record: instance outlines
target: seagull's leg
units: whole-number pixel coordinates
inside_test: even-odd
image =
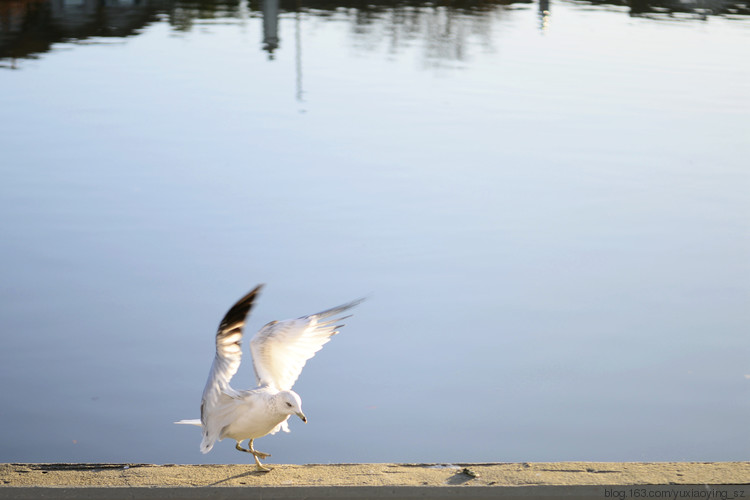
[[[256,464],[256,470],[263,472],[268,472],[272,470],[272,469],[263,466],[259,460],[259,455],[262,459],[270,456],[270,454],[259,452],[253,449],[252,442],[252,438],[249,442],[249,449],[242,448],[240,440],[237,442],[236,447],[237,450],[253,454],[254,459]]]
[[[254,449],[253,444],[253,439],[249,439],[249,452],[256,456],[260,458],[264,458],[264,459],[271,456],[271,454],[262,452],[260,452]]]

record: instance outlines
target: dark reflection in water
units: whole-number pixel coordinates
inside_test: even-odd
[[[284,13],[305,13],[320,17],[342,16],[352,23],[355,34],[367,35],[374,25],[386,24],[394,40],[424,37],[437,42],[430,48],[435,58],[462,59],[462,32],[466,30],[482,34],[482,21],[489,22],[488,15],[516,4],[531,3],[531,0],[447,0],[436,2],[416,0],[399,1],[377,0],[365,2],[361,0],[249,0],[247,4],[242,0],[0,0],[0,59],[32,58],[49,50],[53,44],[60,42],[82,41],[94,37],[125,37],[137,35],[142,29],[152,23],[165,20],[176,30],[190,30],[195,20],[226,19],[262,16],[264,36],[262,48],[271,56],[279,46],[278,17]],[[631,16],[661,19],[704,20],[711,16],[750,16],[750,0],[589,0],[578,5],[625,7]],[[549,0],[537,0],[540,27],[543,31],[548,23],[551,11]]]
[[[0,58],[27,58],[49,50],[54,43],[75,40],[83,40],[93,37],[124,37],[136,34],[139,29],[158,20],[158,14],[164,11],[165,4],[159,1],[139,0],[132,1],[70,0],[16,0],[12,1],[0,1]]]

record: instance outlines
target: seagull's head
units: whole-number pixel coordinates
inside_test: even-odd
[[[290,390],[288,391],[281,391],[276,396],[277,404],[283,413],[290,415],[294,414],[298,416],[302,421],[306,423],[307,419],[301,408],[301,400],[298,394]]]

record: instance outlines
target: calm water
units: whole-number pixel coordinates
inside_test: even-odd
[[[283,2],[0,0],[0,461],[249,462],[226,441],[201,456],[199,430],[171,424],[176,419],[198,417],[198,402],[213,355],[213,333],[227,307],[257,283],[268,283],[249,323],[252,333],[269,320],[299,316],[367,295],[344,331],[309,363],[297,385],[310,423],[291,422],[292,433],[263,438],[256,445],[282,463],[381,461],[747,460],[750,447],[750,64],[750,9],[747,2],[634,0],[627,3],[462,1],[436,4],[412,2]],[[248,355],[233,385],[244,389],[254,384]]]

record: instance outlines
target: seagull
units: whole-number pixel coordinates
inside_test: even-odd
[[[216,336],[216,353],[202,397],[199,419],[181,420],[174,423],[200,426],[202,430],[201,452],[209,453],[217,439],[231,438],[236,441],[236,450],[253,454],[257,471],[267,472],[272,470],[262,465],[259,458],[268,458],[270,454],[254,450],[253,440],[282,430],[289,433],[288,418],[296,414],[305,424],[308,420],[302,410],[300,396],[291,390],[307,361],[317,353],[343,325],[339,322],[349,317],[339,315],[361,303],[361,299],[314,314],[284,321],[273,321],[263,326],[249,342],[258,387],[252,390],[234,390],[229,383],[240,366],[242,354],[241,344],[246,317],[264,285],[259,285],[229,308],[220,324]],[[247,449],[241,445],[245,439],[249,440]]]

